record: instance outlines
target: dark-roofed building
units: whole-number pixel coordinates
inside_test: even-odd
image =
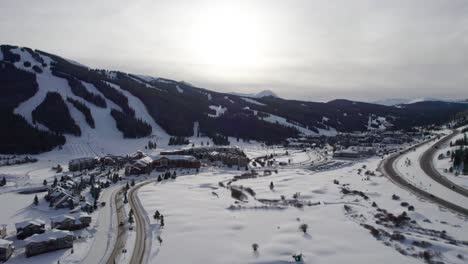
[[[15,224],[17,234],[17,238],[22,240],[23,239],[27,238],[35,234],[40,234],[45,232],[45,222],[41,220],[35,219],[37,220],[31,220],[20,222]]]
[[[85,213],[77,213],[79,214],[71,215],[62,215],[56,216],[51,218],[51,227],[56,229],[63,230],[70,230],[68,231],[78,230],[89,226],[91,222],[91,217],[89,214]]]
[[[5,262],[9,259],[12,254],[14,250],[13,242],[8,240],[0,239],[0,261]]]
[[[152,163],[153,168],[157,169],[176,168],[193,168],[195,169],[200,168],[201,164],[195,157],[187,155],[160,155],[152,157],[153,161],[153,165]]]
[[[30,237],[25,240],[27,242],[26,247],[25,253],[27,257],[29,257],[53,251],[61,249],[69,248],[73,248],[73,239],[74,237],[72,232],[61,230],[53,229],[41,234],[37,234]]]
[[[134,175],[147,174],[151,172],[153,168],[152,163],[153,165],[153,159],[147,156],[145,156],[133,162],[125,167],[125,175]]]
[[[188,155],[193,156],[198,159],[207,161],[212,162],[220,162],[225,165],[230,166],[234,166],[245,167],[249,164],[250,160],[240,148],[236,147],[222,147],[214,146],[212,147],[199,147],[187,149],[178,150],[174,151],[169,151],[161,152],[161,155],[165,156],[184,155]]]
[[[83,158],[79,158],[70,160],[69,163],[69,170],[72,171],[76,171],[95,168],[98,163],[98,159],[93,157],[85,157]]]
[[[13,245],[13,241],[8,240],[0,239],[0,261],[7,261],[11,256],[12,253],[13,255],[13,250],[15,250],[15,248]]]
[[[7,232],[6,225],[2,225],[2,227],[0,229],[0,239],[2,239],[6,237],[7,236]]]

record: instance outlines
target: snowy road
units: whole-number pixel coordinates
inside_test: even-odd
[[[434,157],[438,150],[440,149],[456,136],[461,133],[456,129],[452,134],[444,138],[423,153],[420,160],[420,165],[424,172],[435,181],[443,185],[452,191],[456,192],[468,198],[468,190],[462,187],[451,181],[442,175],[438,172],[434,165]]]
[[[429,200],[444,207],[448,208],[452,210],[465,215],[468,216],[468,209],[465,208],[445,199],[435,195],[428,190],[424,190],[420,188],[414,184],[410,183],[396,168],[396,163],[404,156],[408,153],[413,151],[414,148],[419,148],[427,144],[427,141],[417,145],[417,146],[409,148],[405,150],[398,154],[393,155],[389,157],[382,161],[379,167],[380,171],[388,178],[401,187],[408,190],[413,193],[419,196]]]
[[[156,182],[156,178],[142,182],[130,190],[128,196],[130,205],[133,210],[135,218],[136,232],[136,238],[132,256],[130,260],[130,264],[137,264],[146,263],[145,258],[149,252],[151,248],[151,233],[148,233],[147,225],[149,225],[149,221],[147,221],[146,217],[146,213],[137,195],[139,189],[144,186],[152,182]]]
[[[108,205],[100,209],[97,223],[97,232],[94,234],[95,238],[86,257],[82,263],[85,264],[105,263],[109,257],[114,247],[118,226],[116,215],[116,210],[114,202],[115,196],[122,187],[122,185],[115,185],[105,190],[100,197],[100,201],[104,202]]]

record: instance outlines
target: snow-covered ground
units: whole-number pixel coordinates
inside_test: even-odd
[[[158,183],[152,183],[139,190],[139,197],[150,219],[153,240],[149,259],[149,263],[292,263],[292,254],[301,253],[305,256],[305,263],[423,263],[422,259],[400,254],[398,250],[411,254],[418,254],[425,249],[412,245],[413,241],[427,241],[433,245],[427,249],[441,254],[435,259],[441,259],[446,263],[464,263],[456,254],[468,255],[468,246],[451,245],[442,239],[431,240],[431,236],[420,230],[433,229],[446,231],[448,236],[459,240],[468,238],[468,223],[465,218],[447,211],[417,197],[397,187],[386,178],[378,176],[369,177],[358,173],[365,164],[368,170],[375,170],[380,158],[372,158],[341,169],[317,173],[302,169],[281,169],[278,174],[235,181],[231,186],[250,188],[256,193],[255,197],[247,193],[244,202],[232,199],[230,190],[221,186],[220,181],[225,185],[240,172],[211,168],[194,175],[179,176],[176,180],[169,180]],[[405,210],[421,229],[406,227],[391,229],[375,224],[376,208],[370,205],[375,201],[379,207],[397,215]],[[382,238],[378,241],[361,224],[366,223],[390,232],[401,231],[407,239],[402,242]],[[305,204],[302,208],[284,205],[280,202],[269,202],[261,199],[272,199],[281,200],[282,194],[288,202],[296,192],[299,200]],[[339,191],[345,183],[349,189],[360,190],[368,196],[368,201],[357,195],[345,195]],[[152,216],[157,209],[164,215],[165,225],[162,229]],[[400,205],[403,200],[416,207],[415,211],[408,211]],[[308,224],[306,235],[299,230],[300,224]],[[391,200],[392,194],[400,195],[400,201]],[[254,243],[260,245],[257,253],[251,249]],[[270,189],[270,182],[274,182],[274,189]],[[159,234],[163,242],[155,240]],[[332,183],[335,178],[341,185]],[[349,212],[343,205],[349,206]]]
[[[337,130],[331,127],[327,130],[325,129],[317,128],[318,132],[313,131],[308,128],[297,125],[290,122],[285,118],[271,114],[267,113],[269,116],[262,119],[263,120],[267,122],[278,124],[289,127],[293,127],[297,129],[301,134],[306,135],[318,135],[333,136],[337,134]]]
[[[58,263],[82,263],[91,264],[100,263],[108,250],[112,250],[115,232],[117,225],[116,220],[113,216],[113,209],[111,203],[112,194],[122,186],[116,185],[102,191],[100,200],[106,202],[108,206],[103,207],[91,214],[93,219],[90,227],[80,230],[74,231],[75,236],[81,236],[81,238],[75,241],[73,246],[74,252],[72,254],[70,249],[56,251],[31,258],[27,258],[24,254],[24,248],[25,242],[16,239],[15,223],[27,220],[39,219],[46,222],[46,230],[50,229],[50,218],[59,215],[69,214],[69,209],[52,209],[48,207],[49,203],[43,199],[45,193],[37,194],[40,202],[38,206],[31,205],[36,194],[21,194],[14,192],[4,193],[0,195],[0,212],[0,224],[6,224],[8,233],[7,239],[15,241],[15,251],[8,263]]]

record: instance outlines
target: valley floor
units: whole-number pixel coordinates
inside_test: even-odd
[[[246,193],[246,199],[239,201],[233,198],[229,189],[221,186],[220,182],[227,186],[228,181],[243,172],[217,169],[211,169],[195,175],[180,176],[176,179],[147,185],[139,190],[139,197],[151,222],[152,245],[149,258],[149,263],[290,263],[293,254],[302,253],[306,263],[420,263],[424,260],[418,256],[428,249],[435,259],[450,263],[465,263],[458,255],[468,256],[468,246],[458,242],[456,246],[449,243],[452,241],[468,240],[468,223],[464,217],[452,213],[419,198],[397,187],[386,178],[379,176],[364,176],[363,164],[367,166],[367,170],[376,171],[380,158],[372,158],[340,169],[319,173],[301,169],[280,169],[278,174],[235,181],[230,186],[250,188],[255,192],[255,196]],[[380,208],[396,215],[406,211],[409,217],[417,222],[398,227],[375,224],[377,208],[372,206],[373,201]],[[377,240],[361,224],[371,225],[383,230]],[[298,199],[304,206],[300,208],[281,202],[281,195],[285,196],[285,201],[291,202],[295,193]],[[161,227],[152,217],[157,209],[164,215],[165,226]],[[346,195],[340,190],[344,188],[361,191],[367,196],[368,200],[359,195]],[[395,232],[403,234],[406,239],[402,241],[393,240],[386,236],[384,230],[390,234]],[[430,230],[446,231],[448,239],[441,238]],[[415,207],[415,211],[408,211],[400,202],[406,202]],[[298,227],[302,224],[308,224],[307,233],[303,233]],[[427,248],[418,247],[421,241],[429,242],[431,246]],[[257,253],[251,249],[254,243],[260,245]],[[392,200],[392,194],[397,194],[401,200]],[[270,189],[270,182],[274,182],[274,189]],[[334,184],[333,179],[339,180],[339,184]]]

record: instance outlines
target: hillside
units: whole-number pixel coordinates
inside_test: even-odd
[[[277,97],[271,92],[265,92],[255,96],[221,93],[197,87],[185,82],[105,70],[91,69],[76,62],[42,51],[3,45],[0,51],[0,69],[1,117],[8,125],[2,130],[0,140],[0,153],[40,153],[71,142],[86,140],[86,144],[104,151],[118,140],[122,142],[145,141],[149,138],[166,140],[170,135],[188,137],[206,136],[214,138],[220,135],[277,144],[287,138],[305,135],[333,135],[338,132],[361,131],[372,129],[405,129],[413,126],[441,123],[468,107],[464,104],[441,102],[420,102],[397,107],[342,100],[336,100],[324,103],[288,100]]]

